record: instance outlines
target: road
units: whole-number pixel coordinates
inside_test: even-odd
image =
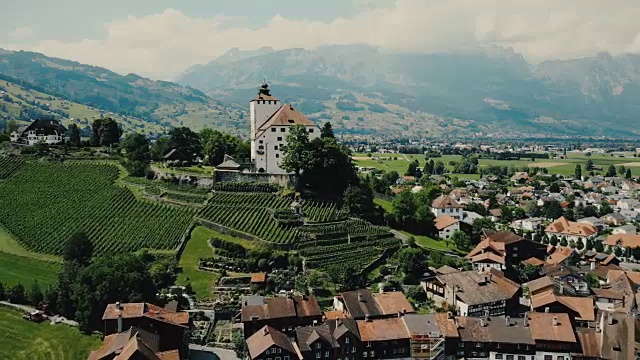
[[[203,346],[201,345],[191,344],[189,345],[190,353],[190,360],[207,360],[211,359],[220,360],[240,360],[236,355],[234,351],[232,350],[213,347]]]
[[[2,305],[30,313],[36,311],[37,309],[31,306],[18,304],[14,304],[6,301],[0,301],[0,305]],[[58,315],[48,317],[52,324],[59,323],[63,323],[72,326],[77,327],[78,325],[77,321],[70,320]]]

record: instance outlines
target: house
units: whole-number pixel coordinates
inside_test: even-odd
[[[323,359],[331,359],[335,360],[340,359],[358,358],[362,352],[362,343],[356,321],[352,319],[345,318],[341,319],[327,320],[323,325],[300,327],[296,329],[296,344],[302,359],[308,360]]]
[[[577,220],[580,223],[587,223],[592,225],[598,229],[599,230],[604,230],[608,229],[608,225],[604,224],[604,223],[601,219],[594,217],[588,217]]]
[[[474,268],[479,271],[488,268],[493,268],[506,271],[508,276],[511,276],[514,269],[523,261],[532,258],[544,259],[546,256],[546,246],[528,239],[509,231],[496,231],[486,230],[482,232],[481,241],[466,257],[471,261]]]
[[[622,311],[628,314],[636,307],[635,295],[637,286],[634,284],[623,270],[610,270],[607,275],[607,283],[599,288],[592,289],[595,299],[595,304],[599,310],[610,311]]]
[[[544,292],[531,297],[530,296],[531,306],[531,310],[535,312],[548,313],[561,313],[568,314],[572,322],[578,325],[588,325],[588,323],[595,320],[594,300],[589,297],[576,297],[557,295],[550,292]]]
[[[264,287],[266,284],[267,273],[261,272],[259,273],[252,273],[251,276],[250,283],[251,285],[255,285],[259,287]]]
[[[402,317],[393,317],[394,318],[356,320],[362,344],[362,358],[379,359],[402,359],[411,360],[410,335],[406,328],[404,321]]]
[[[564,238],[568,241],[574,241],[576,244],[581,241],[583,248],[587,246],[586,241],[597,237],[598,230],[596,227],[590,224],[570,221],[563,216],[559,218],[549,225],[545,230],[546,235],[549,237],[555,236],[560,239]]]
[[[396,316],[400,314],[414,313],[415,311],[402,292],[395,291],[391,292],[373,293],[367,289],[361,289],[359,290],[346,292],[334,297],[334,302],[333,306],[335,310],[345,313],[347,317],[355,320],[385,318]]]
[[[501,220],[503,216],[502,209],[498,209],[493,209],[489,210],[490,219],[494,222],[497,222]]]
[[[627,198],[619,201],[617,203],[618,208],[622,210],[634,210],[640,208],[640,202],[636,199],[631,199]]]
[[[188,334],[190,322],[188,312],[174,312],[149,303],[121,303],[117,302],[106,306],[102,319],[104,322],[104,336],[123,332],[123,330],[133,327],[157,334],[159,339],[159,351],[168,351],[178,349],[181,355],[188,354]]]
[[[581,259],[583,261],[592,264],[591,267],[595,268],[595,266],[600,265],[607,265],[611,264],[615,265],[619,265],[620,262],[618,258],[613,254],[599,253],[593,250],[588,250],[582,254]]]
[[[445,359],[543,359],[570,359],[571,353],[579,349],[578,343],[574,333],[574,327],[567,315],[560,313],[531,313],[525,314],[524,318],[512,318],[508,316],[496,316],[470,317],[454,316],[450,314],[437,314],[437,321],[445,338]]]
[[[623,225],[612,229],[612,234],[616,235],[617,234],[633,234],[631,235],[637,234],[637,228],[634,226],[636,225],[628,224],[627,225]]]
[[[287,173],[281,166],[284,155],[284,150],[287,144],[287,136],[291,127],[297,125],[302,125],[308,133],[310,140],[320,137],[320,128],[289,104],[281,105],[280,100],[271,94],[267,84],[263,84],[259,90],[258,95],[250,101],[251,143],[251,159],[257,171],[273,174],[283,174]]]
[[[549,249],[548,255],[546,259],[546,263],[550,265],[567,265],[572,258],[575,253],[574,249],[567,247],[558,246],[558,247],[549,245],[548,249]]]
[[[216,166],[216,170],[231,171],[237,171],[235,172],[242,170],[242,166],[236,162],[232,159],[228,159]]]
[[[577,295],[585,296],[589,295],[589,284],[582,273],[578,272],[574,268],[560,264],[553,266],[548,266],[544,267],[541,273],[550,277],[560,284],[566,284],[565,288],[567,291],[559,291],[561,295],[568,291],[572,290]]]
[[[463,206],[461,205],[455,200],[448,195],[441,195],[432,202],[431,209],[436,218],[442,215],[447,215],[452,217],[458,220],[462,220],[463,216]]]
[[[627,249],[633,249],[640,246],[640,235],[636,234],[612,234],[607,237],[603,243],[603,244],[607,250],[614,250],[619,247],[623,251]]]
[[[322,312],[315,297],[303,295],[298,296],[263,298],[261,303],[253,304],[249,304],[247,300],[243,303],[241,311],[241,320],[243,324],[245,338],[247,338],[267,325],[280,331],[286,334],[292,334],[296,327],[310,325],[319,324],[322,320]]]
[[[442,215],[435,218],[434,223],[435,227],[438,232],[438,237],[441,239],[448,239],[452,236],[455,231],[460,230],[460,222],[459,220],[448,215]]]
[[[529,180],[529,174],[526,172],[517,172],[511,177],[511,181],[515,183],[523,183]]]
[[[600,219],[606,224],[610,226],[618,226],[622,225],[627,221],[626,217],[618,213],[612,213],[601,217]]]
[[[293,344],[286,335],[274,328],[267,325],[263,327],[248,337],[246,341],[250,359],[253,360],[270,360],[274,359],[289,360],[299,359]]]
[[[445,304],[459,310],[461,316],[482,316],[487,309],[493,315],[502,315],[510,313],[517,304],[520,291],[520,286],[507,278],[499,271],[492,269],[488,272],[480,273],[473,271],[459,271],[446,274],[437,275],[422,282],[422,286],[429,298],[433,299],[436,303]]]
[[[528,296],[533,297],[543,293],[553,293],[555,290],[555,283],[551,277],[547,276],[544,276],[537,279],[531,281],[522,285],[528,289]]]
[[[20,127],[15,131],[11,133],[10,138],[13,143],[23,143],[29,145],[34,145],[38,143],[42,143],[51,145],[64,143],[66,129],[59,120],[47,119],[39,119],[34,121],[30,124],[24,127]]]
[[[633,316],[631,315],[619,312],[600,312],[595,327],[581,328],[576,332],[576,336],[580,344],[580,350],[572,355],[572,359],[585,360],[637,360],[635,334],[637,330]]]
[[[530,232],[537,231],[543,223],[543,219],[534,217],[530,218],[518,220],[514,220],[511,224],[511,229],[519,229],[524,232]]]
[[[102,346],[97,350],[92,351],[87,360],[181,360],[179,350],[175,349],[166,351],[160,351],[160,340],[158,335],[135,327],[132,327],[127,330],[113,334],[107,335],[103,340]]]
[[[438,358],[444,351],[444,338],[436,319],[436,314],[406,314],[403,318],[407,330],[410,336],[410,355],[412,359],[422,359],[429,360]]]

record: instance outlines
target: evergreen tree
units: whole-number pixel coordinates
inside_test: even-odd
[[[39,306],[42,301],[43,303],[44,297],[44,296],[37,280],[35,280],[31,287],[31,288],[28,293],[29,302],[32,306],[37,307]]]
[[[593,161],[590,159],[588,159],[586,163],[585,169],[588,171],[592,171],[594,167]]]
[[[610,165],[609,165],[608,169],[605,175],[605,177],[615,177],[617,173],[615,166],[612,164]]]
[[[625,176],[626,179],[631,179],[632,177],[632,173],[630,168],[629,167],[626,171]]]
[[[575,171],[575,178],[577,179],[581,179],[582,175],[582,168],[580,164],[576,164]]]
[[[81,138],[79,129],[77,125],[73,124],[69,126],[70,132],[70,138],[69,142],[71,146],[80,147],[81,145]]]
[[[324,138],[335,138],[331,123],[330,122],[326,122],[323,126],[321,130],[321,137]]]

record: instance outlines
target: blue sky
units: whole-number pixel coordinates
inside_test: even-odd
[[[369,44],[387,51],[422,52],[441,52],[489,46],[511,47],[533,62],[546,60],[590,56],[602,50],[615,54],[640,52],[640,1],[636,0],[316,0],[16,0],[2,0],[0,7],[0,48],[41,52],[50,55],[108,68],[120,73],[132,72],[158,79],[172,79],[191,65],[209,62],[233,47],[250,50],[269,45],[277,50],[298,47],[312,49],[322,45],[337,44]]]

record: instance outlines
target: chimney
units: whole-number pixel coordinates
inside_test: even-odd
[[[118,333],[122,332],[123,330],[123,322],[122,311],[120,310],[118,310],[117,325],[117,329]]]
[[[263,329],[263,335],[265,336],[269,334],[269,330],[267,326],[266,325]]]
[[[480,319],[480,325],[481,327],[485,327],[486,326],[486,322],[485,319],[481,318]]]
[[[590,269],[591,271],[595,270],[596,266],[596,263],[593,259],[590,264]]]
[[[489,310],[485,310],[484,312],[485,320],[488,321],[489,321],[490,315],[490,314]]]
[[[507,327],[511,326],[510,317],[511,316],[506,316],[505,319],[505,323]]]
[[[558,319],[555,315],[553,318],[553,322],[552,323],[554,327],[557,327],[558,325]]]
[[[115,306],[117,310],[121,310],[122,309],[121,304],[119,301],[115,303]]]
[[[545,307],[545,311],[543,312],[548,313],[550,312],[550,308],[549,307]]]

